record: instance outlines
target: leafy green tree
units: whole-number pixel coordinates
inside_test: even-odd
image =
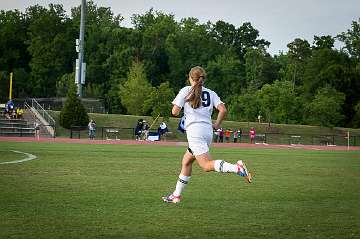
[[[223,55],[217,55],[214,61],[209,61],[206,69],[207,73],[207,79],[205,85],[216,92],[224,101],[228,101],[227,99],[235,95],[241,94],[239,93],[246,88],[245,82],[245,78],[243,74],[243,65],[237,57],[236,55],[230,52]]]
[[[296,61],[301,61],[307,59],[311,54],[311,50],[310,45],[307,40],[299,39],[301,38],[296,38],[295,40],[287,45],[289,51],[288,53],[290,58]]]
[[[85,87],[84,91],[84,95],[85,97],[100,98],[104,95],[103,92],[103,84],[96,84],[88,83]]]
[[[360,128],[360,101],[355,105],[354,110],[355,111],[351,124],[352,122],[352,126],[356,128]]]
[[[360,84],[358,79],[360,75],[354,67],[354,65],[348,55],[344,52],[333,49],[325,48],[312,50],[312,56],[308,59],[304,73],[304,83],[303,87],[305,94],[304,96],[309,100],[315,95],[318,89],[329,86],[345,94],[346,96],[343,108],[343,112],[346,117],[344,120],[348,125],[350,123],[353,117],[355,104],[360,98],[358,93],[360,90]]]
[[[349,78],[346,73],[350,62],[348,58],[344,53],[331,49],[325,48],[321,48],[323,49],[313,50],[311,58],[308,59],[305,66],[303,74],[303,82],[305,93],[309,96],[313,96],[316,92],[319,87],[324,87],[328,84],[337,89],[342,91],[349,83]]]
[[[23,68],[28,71],[29,70],[28,65],[30,58],[25,42],[27,39],[27,35],[28,21],[25,14],[22,13],[18,10],[8,11],[0,10],[0,68],[7,71],[11,72],[15,68]]]
[[[121,33],[120,24],[123,19],[120,15],[116,15],[111,11],[110,7],[98,7],[93,1],[89,1],[87,4],[85,36],[85,53],[84,60],[87,64],[86,73],[86,83],[97,84],[97,87],[105,87],[105,90],[109,90],[109,85],[104,86],[103,83],[108,81],[112,69],[110,69],[107,60],[118,47],[121,38],[119,32]],[[80,6],[72,9],[73,27],[78,29],[80,22],[81,10]],[[77,34],[76,38],[78,38]]]
[[[144,104],[145,101],[148,100],[153,90],[153,88],[149,82],[148,82],[143,63],[134,62],[132,66],[129,71],[127,80],[124,84],[120,86],[120,96],[122,104],[126,109],[129,114],[138,115],[143,115],[149,111],[148,105]]]
[[[28,23],[24,14],[17,10],[11,11],[0,10],[0,72],[1,76],[0,83],[0,102],[5,101],[8,97],[8,81],[10,72],[14,72],[13,83],[13,97],[26,97],[31,90],[31,87],[28,87],[29,71],[30,73],[29,66],[30,57],[25,42],[27,39],[27,31]]]
[[[165,14],[159,11],[154,11],[152,8],[143,15],[135,15],[132,17],[132,21],[135,26],[135,29],[139,31],[142,37],[141,46],[141,59],[145,66],[146,71],[150,82],[153,86],[158,86],[165,79],[166,79],[169,73],[168,56],[166,53],[165,44],[167,39],[170,34],[174,34],[178,27],[173,15],[169,14]]]
[[[257,92],[257,97],[259,101],[260,105],[260,109],[265,115],[264,120],[267,120],[270,124],[270,122],[274,122],[273,117],[275,110],[278,96],[278,92],[274,90],[273,89],[271,85],[267,84],[266,84],[258,91]]]
[[[325,36],[314,36],[314,44],[313,49],[325,49],[323,48],[332,49],[334,47],[335,39],[329,35]]]
[[[342,87],[341,90],[346,96],[344,107],[344,113],[346,118],[345,121],[347,123],[346,126],[351,127],[354,125],[351,122],[355,115],[356,115],[357,103],[360,102],[360,94],[357,92],[360,92],[360,80],[359,82],[360,76],[360,63],[358,63],[358,68],[354,68],[354,66],[350,68],[344,68],[346,69],[345,74],[346,80],[344,80],[346,84],[341,84]],[[344,75],[343,77],[340,78],[344,78]],[[344,87],[347,86],[346,88]]]
[[[56,92],[56,82],[64,74],[72,71],[74,59],[74,35],[71,27],[72,21],[66,16],[62,5],[49,4],[49,9],[37,5],[30,7],[26,10],[26,15],[29,20],[28,36],[29,34],[28,49],[31,56],[30,66],[31,68],[31,83],[33,86],[33,96],[44,97],[54,96],[54,92]]]
[[[97,5],[92,1],[88,1],[87,10],[85,36],[85,61],[87,65],[85,95],[93,97],[105,98],[106,106],[109,113],[125,113],[125,110],[121,103],[119,95],[119,84],[123,83],[131,63],[134,59],[135,52],[132,46],[135,43],[134,38],[133,30],[119,26],[123,20],[122,15],[115,15],[109,7],[101,7]],[[79,5],[78,7],[72,9],[73,28],[78,29],[80,22],[80,15],[81,9]]]
[[[218,21],[214,24],[210,23],[209,36],[214,39],[222,51],[227,50],[231,50],[235,51],[239,59],[243,61],[246,53],[248,49],[257,48],[264,48],[269,46],[271,43],[263,39],[259,39],[259,31],[252,26],[250,22],[244,22],[241,26],[237,28],[233,25],[222,21]]]
[[[222,54],[221,49],[216,47],[217,45],[216,41],[209,36],[209,26],[204,24],[200,24],[197,18],[187,18],[181,20],[179,28],[175,33],[169,35],[166,42],[166,52],[168,56],[169,68],[170,72],[169,77],[171,87],[177,90],[185,85],[188,73],[191,67],[198,65],[205,67],[209,61],[215,59],[216,55]]]
[[[121,43],[116,43],[117,45],[116,49],[113,50],[106,60],[106,66],[109,73],[109,80],[108,84],[112,86],[115,81],[122,80],[126,79],[127,74],[133,62],[133,61],[137,60],[137,50],[129,43],[135,38],[137,38],[137,33],[134,31],[119,29],[114,32],[115,38],[123,39]],[[112,87],[106,88],[108,91]]]
[[[235,40],[237,35],[237,31],[235,26],[229,23],[220,20],[213,24],[212,25],[210,31],[210,35],[221,45],[225,47],[233,47],[235,43]]]
[[[245,62],[246,76],[247,82],[249,86],[254,89],[258,89],[262,86],[261,81],[263,65],[263,61],[264,55],[262,49],[248,49],[247,53],[245,55]]]
[[[70,73],[68,74],[64,74],[61,78],[61,79],[56,82],[56,96],[59,97],[64,97],[66,96],[69,89],[69,85],[73,82],[75,77],[75,73]]]
[[[245,55],[245,65],[246,73],[247,85],[251,87],[253,89],[259,89],[263,85],[264,79],[263,73],[265,58],[265,53],[266,55],[265,48],[262,47],[258,48],[254,48],[248,49],[247,53]]]
[[[119,92],[120,88],[119,86],[124,84],[126,80],[129,69],[131,66],[133,61],[138,58],[138,49],[132,45],[137,45],[136,42],[139,41],[139,32],[130,29],[122,28],[113,31],[113,40],[120,39],[122,40],[118,42],[113,42],[117,46],[108,57],[106,61],[106,67],[109,74],[109,79],[104,79],[104,93],[106,101],[107,107],[109,113],[126,113],[126,109],[124,107],[121,103]]]
[[[157,117],[159,115],[162,117],[166,120],[168,120],[171,114],[170,112],[171,112],[172,107],[171,102],[174,98],[175,97],[173,89],[170,86],[169,82],[165,82],[160,84],[157,88],[152,91],[149,98],[145,102],[146,105],[145,108],[149,108],[153,111],[151,113],[153,117]]]
[[[71,129],[72,126],[78,126],[84,128],[86,127],[89,121],[89,118],[85,108],[80,100],[77,96],[76,91],[76,87],[75,83],[72,82],[69,86],[68,94],[66,100],[62,109],[60,113],[60,118],[59,122],[61,126],[67,129]]]
[[[351,25],[351,29],[350,29],[345,32],[343,32],[336,37],[345,44],[345,48],[349,55],[358,60],[360,59],[360,17],[358,21],[353,21]]]
[[[283,123],[294,123],[299,122],[301,113],[299,111],[301,108],[301,102],[298,97],[293,87],[291,82],[287,81],[275,81],[272,85],[266,84],[257,92],[257,96],[260,104],[261,111],[265,113],[265,118],[268,122]]]
[[[349,126],[351,126],[351,120],[355,117],[356,111],[354,111],[355,105],[360,99],[359,93],[360,89],[360,84],[359,80],[360,74],[360,62],[359,64],[360,56],[360,17],[357,21],[353,21],[351,25],[351,29],[349,29],[345,32],[343,32],[337,36],[337,39],[344,43],[345,47],[342,49],[349,55],[352,62],[351,67],[345,67],[344,75],[343,73],[340,77],[344,82],[345,77],[346,88],[344,88],[342,83],[341,91],[346,94],[346,99],[345,103],[344,110],[346,117],[346,122],[350,122]]]
[[[345,99],[345,95],[328,86],[319,89],[312,102],[306,106],[307,114],[307,122],[313,125],[318,125],[323,126],[332,127],[336,125],[340,125],[345,116],[342,113],[342,108]]]
[[[306,60],[311,56],[311,50],[310,45],[307,40],[299,39],[301,38],[297,38],[292,42],[287,45],[287,46],[289,50],[288,52],[289,62],[288,69],[287,69],[290,73],[286,74],[292,78],[290,78],[285,79],[291,81],[293,84],[293,88],[298,85],[302,85],[303,83],[303,74],[305,67]]]
[[[249,90],[244,93],[244,94],[232,97],[228,108],[229,112],[228,114],[228,118],[232,120],[243,121],[251,122],[255,121],[256,118],[260,109],[259,101],[258,100],[257,95],[253,92]]]
[[[13,97],[16,98],[24,98],[28,97],[29,87],[28,80],[29,82],[30,77],[30,73],[24,68],[15,68],[12,70],[13,74]]]
[[[111,113],[122,113],[122,114],[126,113],[126,109],[123,105],[121,101],[120,92],[120,86],[122,85],[121,81],[117,79],[113,79],[111,83],[112,83],[112,85],[110,89],[106,94],[105,96],[106,98],[106,107],[110,114]],[[126,79],[127,78],[125,78],[124,83]]]
[[[244,59],[247,49],[256,48],[261,46],[264,47],[268,47],[271,43],[263,39],[258,39],[259,37],[259,31],[252,26],[250,22],[244,22],[238,29],[237,27],[237,32],[235,40],[234,46],[238,54],[240,59]]]

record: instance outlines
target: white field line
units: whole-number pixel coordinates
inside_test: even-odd
[[[5,162],[1,162],[0,164],[10,164],[21,163],[23,162],[32,160],[37,158],[37,156],[27,153],[19,151],[13,150],[9,150],[16,153],[17,153],[26,155],[27,157],[23,159],[19,160]]]

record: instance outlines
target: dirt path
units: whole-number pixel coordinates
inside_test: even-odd
[[[133,144],[142,145],[156,145],[179,146],[187,146],[187,142],[162,141],[157,141],[153,142],[149,141],[122,140],[97,140],[81,139],[59,138],[43,138],[37,139],[29,137],[0,137],[0,141],[15,142],[38,142],[61,143],[69,143],[92,144],[112,144],[135,145]],[[309,145],[287,145],[265,144],[259,144],[237,143],[213,143],[212,145],[213,147],[246,148],[282,148],[287,149],[292,148],[296,149],[319,150],[348,150],[347,146],[331,146]],[[360,151],[360,146],[350,146],[349,150],[355,150]]]

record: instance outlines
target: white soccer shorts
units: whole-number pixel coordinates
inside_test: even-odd
[[[209,148],[211,144],[213,135],[213,130],[211,125],[204,123],[196,123],[189,125],[186,129],[187,138],[189,146],[194,156],[196,156],[209,152]]]

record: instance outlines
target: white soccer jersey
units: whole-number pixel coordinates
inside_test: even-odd
[[[202,99],[202,103],[200,107],[194,110],[189,103],[190,102],[186,102],[186,98],[191,90],[191,86],[186,86],[180,90],[178,94],[174,100],[173,100],[172,104],[184,108],[185,124],[185,130],[190,125],[194,123],[204,123],[212,125],[211,117],[214,107],[216,108],[219,104],[223,103],[217,94],[213,91],[202,86],[202,93],[201,97]]]

